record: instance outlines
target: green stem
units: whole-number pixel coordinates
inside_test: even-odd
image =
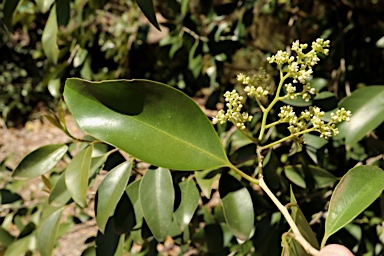
[[[260,98],[255,97],[256,101],[257,102],[259,106],[263,113],[265,110],[265,109],[263,105],[261,103],[259,99]]]
[[[275,126],[281,123],[281,120],[277,120],[279,121],[276,121],[265,126],[266,130],[267,129],[271,127]]]
[[[242,177],[250,182],[254,184],[259,184],[259,180],[250,176],[246,174],[240,170],[235,166],[232,164],[227,166],[234,171]]]
[[[283,73],[280,69],[280,81],[278,87],[276,91],[275,97],[273,100],[265,110],[264,112],[263,110],[263,115],[260,133],[259,136],[259,141],[261,141],[263,139],[265,130],[266,128],[266,122],[268,114],[272,108],[279,100],[279,95],[284,82],[289,76],[289,74],[288,73],[284,75],[283,74]]]
[[[271,143],[262,147],[262,149],[267,149],[272,147],[285,141],[298,136],[304,134],[308,133],[312,131],[316,131],[315,130],[314,128],[309,128],[311,129],[307,129],[303,131],[292,134],[288,136],[277,141]]]
[[[293,219],[289,213],[286,207],[284,207],[268,187],[264,181],[262,174],[259,178],[259,185],[263,190],[270,198],[277,207],[284,217],[288,223],[294,235],[294,239],[300,243],[307,253],[311,254],[312,255],[318,255],[319,251],[313,247],[312,246],[302,235],[299,230]]]
[[[259,144],[259,141],[256,139],[247,134],[243,129],[238,129],[242,134],[254,143],[257,144]]]

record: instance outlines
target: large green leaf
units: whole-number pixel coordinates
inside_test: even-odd
[[[90,170],[91,160],[91,156],[93,148],[93,143],[91,145],[83,149],[75,156],[67,167],[65,171],[65,182],[66,186],[74,201],[82,207],[84,207],[87,205],[86,200],[86,195],[88,187],[88,179]]]
[[[167,236],[172,221],[173,213],[174,201],[175,195],[171,175],[169,169],[159,168],[154,170],[149,169],[144,175],[141,182],[139,191],[142,210],[145,219],[155,238],[159,241],[163,241]]]
[[[365,209],[375,200],[380,196],[384,188],[384,171],[378,167],[372,166],[358,166],[351,169],[348,173],[344,175],[340,182],[336,187],[332,195],[330,202],[328,213],[325,224],[325,234],[322,243],[322,248],[325,244],[327,239],[333,234],[342,228],[346,225]]]
[[[196,209],[197,209],[200,196],[199,197],[199,192],[196,186],[194,181],[190,180],[187,180],[179,183],[179,187],[181,192],[181,200],[180,204],[176,210],[174,214],[175,220],[180,230],[183,231],[188,224],[191,220]]]
[[[250,195],[248,190],[237,180],[232,176],[224,172],[220,178],[219,185],[219,191],[224,213],[225,218],[228,225],[234,235],[241,240],[245,240],[249,239],[252,232],[254,228],[254,211],[252,199]]]
[[[15,178],[32,178],[37,177],[51,170],[61,159],[67,151],[69,147],[64,144],[50,144],[52,145],[47,145],[39,148],[33,151],[23,158],[23,159],[19,164],[14,171],[12,175]]]
[[[103,180],[98,188],[97,207],[97,213],[96,218],[97,224],[101,232],[103,233],[108,219],[114,211],[121,197],[124,192],[127,185],[129,179],[132,166],[130,162],[124,162],[113,169],[107,174]]]
[[[194,101],[183,93],[173,88],[163,84],[146,80],[122,80],[99,82],[93,82],[77,79],[68,79],[65,86],[64,97],[71,112],[81,128],[96,138],[107,142],[146,162],[159,166],[176,170],[200,170],[230,165],[219,139],[212,125]]]
[[[53,213],[43,224],[41,228],[39,233],[38,238],[39,251],[42,256],[50,256],[52,253],[52,251],[56,242],[56,238],[59,224],[63,209],[61,208]]]
[[[384,120],[384,86],[369,86],[357,90],[340,102],[339,106],[351,111],[352,115],[350,122],[344,122],[339,125],[340,137],[345,137],[347,145],[353,145],[362,139],[366,134],[379,126]]]
[[[136,0],[140,8],[149,21],[159,30],[160,30],[160,28],[156,18],[155,12],[154,5],[152,0]]]
[[[50,12],[50,13],[46,24],[42,34],[42,46],[43,50],[49,61],[53,63],[53,64],[57,64],[59,55],[59,50],[57,42],[57,38],[58,28],[56,10],[56,6],[55,4]]]

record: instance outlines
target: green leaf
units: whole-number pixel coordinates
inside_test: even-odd
[[[317,166],[309,165],[307,167],[309,172],[313,177],[315,184],[315,188],[324,188],[331,185],[337,181],[337,179],[334,175],[327,171]],[[284,172],[288,179],[298,186],[305,188],[307,187],[305,180],[304,172],[303,168],[306,168],[301,165],[297,165],[293,166],[289,165],[284,167]]]
[[[154,5],[152,0],[136,0],[140,8],[144,14],[151,23],[153,25],[159,30],[161,30],[157,21],[155,13]]]
[[[188,225],[192,218],[194,213],[197,209],[200,196],[199,197],[199,192],[196,186],[194,181],[190,180],[186,180],[178,184],[181,192],[181,200],[180,204],[174,213],[174,217],[179,227],[180,231],[184,231],[185,227]]]
[[[356,90],[349,96],[344,99],[340,102],[339,106],[351,111],[352,115],[350,122],[343,122],[338,126],[340,133],[339,137],[345,137],[347,144],[352,146],[362,139],[366,134],[379,126],[384,120],[384,86],[369,86]]]
[[[64,97],[69,108],[80,127],[95,138],[109,143],[137,158],[154,165],[175,170],[193,170],[212,169],[225,166],[230,164],[219,139],[213,127],[205,115],[195,102],[183,93],[173,88],[163,84],[146,80],[122,80],[99,82],[93,82],[77,79],[68,79],[65,86]]]
[[[70,0],[57,0],[57,5],[56,9],[57,21],[59,26],[65,26],[68,24],[70,16]]]
[[[31,243],[35,238],[35,236],[32,232],[32,234],[22,238],[15,241],[9,246],[5,252],[4,256],[27,255],[26,254],[28,250],[29,252],[29,247]]]
[[[133,212],[130,212],[130,215],[133,215],[133,218],[131,216],[127,216],[128,219],[132,219],[134,223],[130,225],[133,226],[133,231],[132,229],[131,234],[132,238],[136,243],[141,244],[144,242],[142,237],[141,234],[141,230],[143,222],[143,216],[139,195],[139,191],[141,180],[142,179],[132,182],[134,183],[129,184],[126,190],[126,194],[128,195],[129,199],[133,206]]]
[[[42,46],[43,50],[49,61],[56,65],[58,61],[59,54],[59,50],[57,42],[57,38],[58,28],[56,13],[56,5],[54,5],[54,6],[50,12],[48,19],[42,34]]]
[[[201,171],[196,171],[195,173],[196,181],[205,197],[206,197],[209,199],[211,196],[212,185],[216,179],[218,172],[214,170],[215,171],[209,170],[205,170]]]
[[[96,218],[97,224],[101,232],[104,233],[105,227],[108,219],[114,211],[121,197],[124,192],[127,185],[129,179],[132,166],[130,162],[124,162],[113,169],[107,174],[103,180],[98,188],[97,207],[97,213]]]
[[[238,239],[245,240],[249,239],[252,232],[254,228],[254,211],[252,199],[250,195],[248,190],[237,180],[232,176],[224,172],[221,177],[219,183],[219,191],[224,213],[225,218],[228,225],[232,232]]]
[[[325,245],[327,239],[333,234],[342,228],[355,218],[359,214],[363,211],[380,196],[384,188],[384,171],[378,167],[372,166],[358,166],[349,170],[347,174],[345,174],[333,192],[330,202],[328,213],[325,224],[325,233],[321,247]]]
[[[44,13],[48,11],[54,2],[56,0],[35,0],[37,4],[38,5],[41,12]]]
[[[12,22],[13,18],[13,14],[20,1],[21,0],[6,0],[4,1],[3,10],[3,20],[6,27],[11,31],[13,30],[12,27],[13,23]]]
[[[54,186],[49,196],[48,202],[53,206],[62,206],[66,204],[71,198],[71,195],[68,190],[65,183],[65,173],[62,173]]]
[[[15,238],[6,230],[1,226],[0,227],[0,244],[6,247],[7,247],[14,242]]]
[[[93,148],[93,143],[91,145],[81,150],[72,160],[67,167],[65,171],[65,182],[66,186],[74,201],[82,207],[85,207],[87,204],[86,199],[86,195],[88,187],[88,180],[90,169],[91,160],[91,156]]]
[[[46,173],[52,169],[61,159],[67,151],[69,147],[64,144],[50,144],[52,145],[47,145],[39,148],[33,151],[23,158],[12,174],[13,178],[19,178],[24,179],[37,177]]]
[[[59,224],[63,209],[60,209],[56,211],[47,219],[46,219],[41,228],[38,237],[38,241],[39,251],[41,255],[42,256],[50,256],[52,253],[56,240],[57,233]]]
[[[303,236],[314,248],[319,249],[319,245],[316,237],[305,217],[303,213],[297,204],[297,202],[293,192],[292,188],[292,186],[290,190],[291,194],[291,203],[296,204],[295,206],[291,206],[291,215],[297,226],[300,232]],[[289,238],[289,239],[288,243],[290,247],[290,251],[296,252],[292,255],[308,255],[302,246],[295,239]]]
[[[169,169],[159,168],[155,170],[148,169],[142,179],[139,190],[142,212],[150,230],[158,241],[164,241],[167,235],[172,221],[174,202],[174,190],[171,175]]]

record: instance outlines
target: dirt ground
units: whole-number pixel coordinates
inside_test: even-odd
[[[0,127],[0,162],[6,159],[6,164],[10,169],[14,169],[24,156],[28,153],[42,146],[53,143],[63,143],[69,141],[69,138],[60,130],[47,121],[43,116],[45,112],[39,112],[33,120],[27,122],[23,128],[12,128]],[[85,241],[88,237],[97,235],[97,228],[95,219],[90,220],[76,225],[59,239],[58,247],[54,251],[54,256],[75,256],[80,255],[85,248]],[[41,190],[42,186],[40,177],[29,181],[27,186],[18,192],[27,203],[31,196],[31,193],[46,196]],[[66,118],[68,127],[72,134],[79,137],[84,136],[72,118],[69,114]],[[68,206],[63,215],[70,215],[74,208]],[[86,211],[93,215],[92,203]],[[97,184],[95,184],[94,189],[97,189]]]

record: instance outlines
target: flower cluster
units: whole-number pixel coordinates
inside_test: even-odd
[[[291,49],[292,51],[296,52],[296,57],[292,56],[287,52],[279,50],[276,54],[266,59],[271,63],[276,63],[279,67],[279,69],[287,73],[289,77],[293,79],[293,83],[299,82],[305,84],[310,77],[313,72],[312,67],[318,63],[319,59],[317,55],[319,53],[326,55],[329,53],[329,40],[319,39],[312,43],[311,50],[306,53],[302,52],[309,46],[306,44],[300,44],[298,39],[293,43]]]
[[[245,127],[244,123],[252,120],[252,116],[245,112],[241,113],[240,113],[243,106],[242,103],[243,97],[238,94],[234,89],[232,92],[227,91],[224,95],[226,103],[227,108],[226,113],[224,110],[220,110],[217,115],[217,116],[212,119],[213,124],[219,123],[222,124],[226,122],[228,120],[235,124],[239,129],[245,129]]]
[[[261,98],[273,93],[272,89],[268,86],[265,83],[268,78],[268,75],[265,70],[261,69],[260,69],[258,75],[248,76],[245,75],[241,73],[237,76],[237,80],[243,84],[246,85],[244,89],[248,96],[254,96],[256,99]]]
[[[295,134],[299,133],[308,129],[319,132],[321,137],[328,139],[333,135],[337,135],[339,132],[335,125],[337,123],[344,121],[349,121],[351,116],[351,112],[347,111],[343,108],[335,112],[337,113],[331,113],[331,122],[325,123],[322,119],[324,116],[326,114],[317,107],[309,107],[309,109],[302,112],[299,117],[297,117],[291,106],[284,106],[280,108],[280,112],[278,115],[280,119],[280,123],[288,123],[289,125],[288,129],[291,134]],[[309,126],[313,126],[310,129]]]

